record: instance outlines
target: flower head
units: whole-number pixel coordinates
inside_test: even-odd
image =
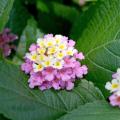
[[[30,75],[29,84],[30,88],[38,87],[39,88],[42,90],[53,88],[57,90],[61,89],[65,89],[70,90],[74,87],[74,82],[76,77],[81,78],[85,75],[87,74],[87,68],[85,65],[81,65],[80,61],[84,59],[84,56],[81,51],[79,54],[78,51],[74,48],[75,42],[72,40],[68,40],[68,38],[64,36],[60,35],[56,35],[54,36],[51,34],[47,34],[49,35],[45,35],[44,38],[38,38],[36,44],[32,44],[29,49],[29,53],[26,53],[25,58],[25,63],[23,63],[21,67],[24,72],[25,70],[25,73]]]
[[[118,68],[116,74],[115,72],[112,76],[113,78],[111,82],[107,82],[105,86],[105,88],[111,92],[113,94],[109,97],[110,103],[112,106],[119,106],[120,108],[120,68]]]
[[[15,40],[19,38],[14,34],[11,33],[10,29],[7,28],[5,29],[4,30],[1,34],[0,32],[0,49],[2,50],[3,54],[5,57],[10,55],[11,54],[11,50],[16,48],[14,47],[16,46],[10,44]]]

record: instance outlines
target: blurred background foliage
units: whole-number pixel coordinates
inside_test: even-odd
[[[33,20],[37,21],[37,26],[40,30],[42,32],[45,34],[46,33],[60,34],[70,36],[71,31],[74,24],[79,17],[81,15],[89,9],[89,7],[95,4],[97,0],[15,0],[12,11],[11,10],[10,18],[8,22],[7,27],[11,28],[13,32],[19,35],[19,37],[22,33],[23,29],[27,26],[28,20],[32,17]],[[32,20],[31,23],[32,25]]]

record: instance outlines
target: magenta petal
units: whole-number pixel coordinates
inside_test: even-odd
[[[66,89],[69,90],[73,89],[74,85],[75,84],[71,82],[67,82],[67,84]]]
[[[48,74],[50,75],[46,75],[45,78],[46,80],[51,81],[54,79],[54,75],[52,74]]]
[[[34,44],[32,44],[29,49],[30,52],[35,51],[37,48],[38,47]]]
[[[60,88],[59,84],[55,82],[54,81],[52,85],[55,90],[59,90]]]

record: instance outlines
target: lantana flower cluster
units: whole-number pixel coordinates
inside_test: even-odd
[[[118,68],[116,73],[113,74],[112,77],[113,78],[111,82],[107,82],[105,86],[106,89],[110,91],[110,93],[111,93],[113,94],[109,97],[110,103],[112,106],[119,106],[120,108],[120,68]]]
[[[72,40],[68,40],[68,37],[63,36],[61,35],[57,35],[53,36],[52,34],[47,34],[49,35],[46,35],[42,38],[38,38],[36,44],[32,44],[29,49],[29,53],[26,53],[25,58],[25,63],[23,63],[21,67],[22,69],[25,73],[30,75],[30,77],[28,81],[29,83],[29,87],[32,88],[37,87],[42,90],[53,88],[56,90],[63,89],[71,90],[74,86],[75,78],[82,78],[84,77],[82,76],[87,74],[87,66],[85,65],[81,65],[81,63],[80,63],[84,58],[84,56],[82,52],[78,53],[78,51],[74,48],[75,44],[76,43]]]
[[[6,57],[10,55],[11,54],[11,50],[14,49],[15,49],[15,45],[14,45],[11,43],[17,39],[19,38],[15,35],[16,34],[11,33],[10,29],[7,28],[5,29],[4,30],[1,34],[0,32],[0,50],[2,50],[4,56]]]

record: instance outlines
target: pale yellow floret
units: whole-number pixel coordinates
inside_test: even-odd
[[[56,44],[60,44],[61,42],[61,40],[59,39],[55,39]]]
[[[57,60],[54,64],[54,67],[58,69],[61,69],[62,67],[62,62],[58,61]]]
[[[120,90],[120,81],[116,79],[114,79],[110,82],[107,82],[105,86],[105,88],[111,91],[112,92],[114,92]]]
[[[59,52],[58,54],[57,52],[56,58],[58,59],[62,59],[64,57],[64,53],[63,52]]]
[[[31,60],[34,61],[36,60],[37,56],[36,54],[35,54],[31,56]]]
[[[48,67],[52,65],[51,61],[49,60],[47,60],[43,63],[45,67]]]
[[[33,64],[33,68],[34,72],[42,71],[43,69],[43,68],[42,64]]]
[[[73,56],[74,53],[73,50],[67,50],[66,54],[72,56]]]
[[[35,53],[28,53],[27,52],[26,57],[32,61],[36,61],[37,57],[37,54]]]
[[[37,59],[40,63],[41,62],[45,61],[46,57],[45,55],[38,55]]]
[[[43,55],[44,53],[45,55],[46,49],[44,48],[38,48],[37,50],[39,54]]]
[[[54,54],[56,51],[57,50],[56,47],[51,47],[53,48],[49,48],[47,53],[50,54]]]
[[[119,85],[114,83],[113,85],[112,83],[112,89],[118,88],[119,86]]]
[[[41,71],[42,69],[43,71],[43,67],[40,63],[37,67],[37,69]]]
[[[44,39],[43,41],[39,41],[38,44],[41,48],[44,48],[45,46]]]
[[[45,47],[50,47],[54,45],[52,41],[47,41],[45,45],[47,46]]]
[[[57,47],[61,50],[65,50],[66,48],[66,44],[61,44]]]

